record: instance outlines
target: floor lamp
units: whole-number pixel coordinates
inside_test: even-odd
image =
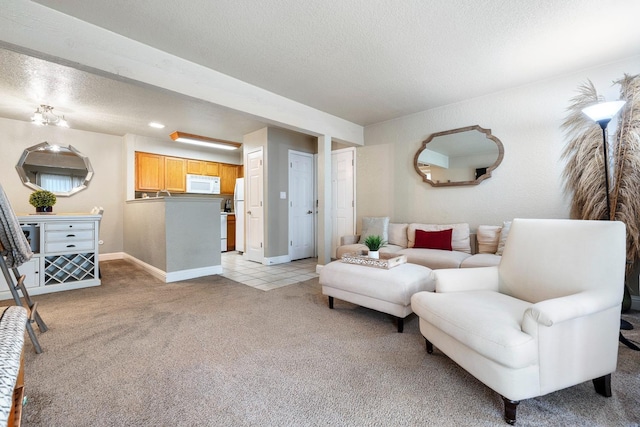
[[[592,105],[583,109],[583,113],[597,123],[602,128],[603,144],[603,153],[605,180],[606,204],[606,220],[611,220],[609,181],[609,162],[607,138],[606,129],[609,123],[624,105],[626,101],[613,101],[609,102],[605,102]],[[629,347],[635,350],[640,350],[637,346],[630,342],[620,333],[619,340]],[[621,318],[621,324],[620,329],[627,330],[633,329],[633,325]]]

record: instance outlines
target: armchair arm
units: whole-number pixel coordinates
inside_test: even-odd
[[[359,242],[360,236],[361,235],[348,235],[344,236],[341,236],[340,240],[340,244],[341,246],[346,245],[356,244]]]
[[[533,305],[524,312],[523,329],[526,328],[527,320],[530,319],[541,325],[550,326],[565,321],[593,314],[620,305],[622,301],[622,293],[617,296],[615,292],[598,290],[589,290],[563,297],[542,301]]]
[[[435,291],[440,293],[445,292],[471,291],[480,290],[490,290],[497,291],[499,280],[498,269],[495,265],[490,267],[467,268],[457,269],[441,269],[432,271],[436,280]]]

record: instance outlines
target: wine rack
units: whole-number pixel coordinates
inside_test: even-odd
[[[95,279],[95,270],[96,266],[94,253],[81,253],[77,254],[61,255],[49,256],[45,256],[44,265],[44,286],[65,283],[80,281],[90,279]]]

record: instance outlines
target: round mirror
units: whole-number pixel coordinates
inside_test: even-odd
[[[89,159],[70,145],[67,148],[55,145],[51,145],[47,142],[43,142],[25,149],[16,167],[22,182],[27,186],[35,190],[48,190],[59,196],[70,196],[86,188],[93,175],[93,171]]]
[[[504,149],[500,140],[491,134],[491,130],[476,125],[445,131],[432,134],[424,141],[414,157],[414,167],[423,180],[433,186],[447,186],[476,185],[491,176],[491,172],[501,163],[504,153]]]

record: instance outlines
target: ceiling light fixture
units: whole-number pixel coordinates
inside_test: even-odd
[[[218,148],[228,150],[234,150],[239,148],[242,144],[240,143],[207,137],[176,131],[172,133],[171,132],[170,136],[174,141],[214,148]]]
[[[47,105],[41,104],[36,110],[31,118],[33,123],[39,126],[46,125],[50,125],[50,124],[68,128],[69,126],[63,115],[59,116],[52,112],[53,107]]]
[[[157,122],[151,122],[147,124],[149,125],[149,126],[154,128],[161,129],[165,128],[165,125],[161,123]]]

